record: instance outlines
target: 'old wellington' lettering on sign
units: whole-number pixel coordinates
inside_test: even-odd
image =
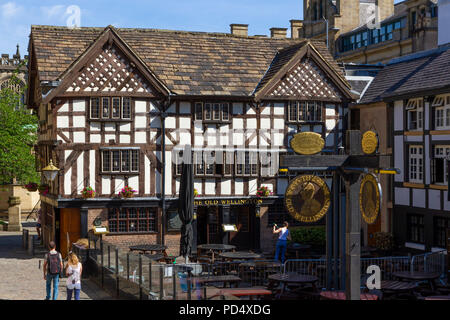
[[[220,200],[194,200],[194,205],[199,206],[209,206],[228,205],[242,205],[257,204],[261,204],[263,200],[259,199],[222,199]]]

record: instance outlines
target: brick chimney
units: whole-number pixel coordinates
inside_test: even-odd
[[[271,36],[271,38],[278,38],[276,39],[286,38],[287,36],[287,28],[277,28],[273,27],[275,28],[270,28]]]
[[[303,38],[303,20],[290,20],[291,30],[291,37],[292,39]],[[300,30],[302,34],[300,36]]]
[[[232,35],[248,37],[248,24],[230,24],[231,33]]]

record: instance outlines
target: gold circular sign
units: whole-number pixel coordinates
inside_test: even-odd
[[[317,133],[311,132],[302,132],[297,134],[291,139],[290,144],[292,149],[298,154],[307,155],[311,155],[319,153],[324,148],[325,142],[321,135]]]
[[[285,206],[290,215],[295,219],[302,222],[315,222],[321,219],[326,213],[330,206],[330,192],[328,187],[324,180],[316,176],[310,175],[303,175],[295,178],[289,185],[286,190],[285,197]]]
[[[381,198],[382,194],[381,191],[381,187],[375,175],[371,174],[366,174],[361,181],[359,199],[360,210],[362,214],[364,221],[368,224],[373,224],[376,220],[379,214],[380,210]]]
[[[363,134],[361,142],[362,146],[362,149],[365,154],[373,154],[376,150],[378,146],[378,138],[376,132],[372,131],[367,131]]]

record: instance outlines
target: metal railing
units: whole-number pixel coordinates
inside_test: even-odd
[[[97,237],[89,234],[89,245],[87,262],[91,271],[89,275],[114,297],[123,299],[156,300],[197,300],[206,299],[214,295],[224,283],[223,281],[205,281],[199,278],[209,277],[215,280],[222,276],[236,275],[241,280],[234,283],[240,287],[266,287],[270,284],[268,277],[272,274],[294,272],[301,274],[318,276],[317,288],[325,288],[327,279],[326,259],[296,259],[288,260],[282,265],[271,260],[241,261],[226,262],[218,261],[213,263],[164,264],[153,260],[144,255],[121,250]],[[383,281],[393,279],[392,273],[400,271],[416,271],[439,272],[444,276],[446,272],[446,250],[414,256],[381,257],[377,258],[361,258],[362,287],[364,283],[363,279],[367,269],[371,265],[376,265],[380,267]],[[341,263],[338,259],[336,263]]]

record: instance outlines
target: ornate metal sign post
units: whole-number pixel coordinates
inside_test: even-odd
[[[304,172],[333,172],[333,197],[331,198],[329,190],[324,180],[314,175],[300,175],[293,179],[287,188],[285,196],[285,205],[287,210],[295,219],[305,222],[314,222],[319,220],[326,214],[330,207],[334,207],[332,215],[327,221],[332,221],[334,228],[327,228],[327,230],[334,230],[334,264],[330,266],[331,259],[327,259],[327,271],[328,275],[327,284],[331,283],[331,270],[334,269],[335,278],[334,285],[335,289],[339,288],[338,274],[345,277],[345,288],[347,300],[360,300],[360,287],[361,213],[366,223],[374,223],[380,210],[381,198],[381,189],[377,179],[373,174],[369,174],[369,170],[378,173],[394,174],[398,173],[398,169],[379,169],[379,155],[377,155],[378,139],[375,132],[369,131],[363,134],[357,130],[348,130],[346,138],[345,155],[318,155],[324,146],[322,136],[309,132],[299,133],[291,141],[291,147],[298,155],[281,156],[280,167],[289,173]],[[339,182],[342,178],[344,182],[346,191],[345,212],[346,221],[345,228],[345,268],[338,269],[338,254],[337,233],[339,229]],[[327,235],[327,241],[332,241],[332,237]],[[331,255],[331,251],[327,249],[327,256]],[[361,174],[365,174],[360,184]]]

